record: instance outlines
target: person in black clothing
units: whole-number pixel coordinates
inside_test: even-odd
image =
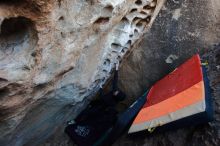
[[[115,106],[118,102],[123,101],[126,97],[126,95],[119,89],[117,84],[118,80],[118,70],[116,70],[114,76],[112,84],[112,91],[108,92],[110,93],[104,94],[103,93],[102,87],[99,92],[100,92],[100,97],[103,102],[107,105],[111,106]]]
[[[117,85],[118,75],[118,71],[116,67],[116,71],[114,75],[113,81],[112,90],[106,94],[104,94],[102,88],[100,89],[99,94],[100,98],[91,102],[85,110],[79,114],[75,120],[75,123],[70,125],[66,127],[65,131],[73,140],[78,146],[88,146],[97,145],[97,140],[98,142],[100,138],[102,138],[103,134],[107,133],[108,130],[114,125],[117,120],[118,111],[117,111],[115,107],[116,107],[117,103],[125,99],[126,95],[120,90],[119,90]]]

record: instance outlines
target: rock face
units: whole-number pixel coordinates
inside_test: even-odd
[[[60,0],[1,0],[0,3],[0,104],[0,145],[5,146],[32,146],[42,144],[42,146],[47,138],[47,145],[68,145],[68,140],[59,141],[59,137],[64,137],[63,128],[67,119],[72,119],[86,102],[82,99],[87,99],[93,95],[99,88],[99,86],[104,84],[111,74],[112,69],[123,57],[126,52],[135,46],[142,36],[150,27],[163,4],[165,0]]]
[[[167,0],[167,1],[158,16],[149,32],[144,35],[144,38],[139,47],[133,50],[129,57],[123,60],[122,66],[120,69],[120,86],[129,97],[125,103],[126,104],[130,104],[148,88],[158,80],[173,70],[182,63],[196,53],[199,53],[204,61],[206,60],[209,62],[208,73],[212,89],[213,89],[213,97],[215,112],[215,120],[209,124],[195,127],[189,127],[182,129],[166,132],[148,137],[147,136],[137,137],[132,139],[125,136],[116,142],[114,146],[135,146],[133,145],[142,146],[211,146],[220,145],[220,126],[219,122],[220,116],[220,70],[219,64],[220,42],[220,1],[216,0]]]

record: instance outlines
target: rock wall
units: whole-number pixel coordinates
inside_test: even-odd
[[[150,27],[163,4],[165,0],[59,0],[55,1],[51,0],[1,0],[0,3],[0,134],[0,145],[5,146],[32,146],[41,144],[50,137],[47,143],[49,145],[65,145],[65,140],[61,141],[58,137],[64,137],[63,129],[66,121],[73,118],[86,103],[83,99],[89,99],[106,81],[110,77],[112,69],[123,57],[127,51],[132,49]],[[55,132],[56,136],[51,136]]]
[[[176,130],[162,133],[157,135],[137,137],[132,139],[125,136],[115,143],[115,146],[135,146],[133,145],[142,146],[215,146],[220,145],[220,124],[219,126],[220,112],[219,106],[220,100],[220,80],[219,60],[220,46],[218,45],[220,42],[220,0],[167,0],[167,1],[159,14],[149,32],[144,35],[144,38],[139,47],[133,50],[127,58],[123,60],[120,70],[120,86],[129,97],[124,103],[128,105],[132,102],[139,96],[143,94],[145,90],[168,73],[169,73],[194,54],[199,53],[204,61],[208,61],[209,64],[208,69],[208,74],[213,92],[213,97],[215,112],[215,120],[207,125],[187,127],[183,129]]]

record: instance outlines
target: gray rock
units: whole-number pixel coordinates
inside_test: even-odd
[[[204,61],[207,60],[209,64],[208,74],[213,92],[213,97],[215,112],[215,120],[207,125],[187,127],[186,128],[167,132],[148,137],[143,135],[142,137],[134,139],[130,139],[125,135],[115,143],[115,146],[121,146],[125,145],[130,146],[159,146],[163,145],[168,146],[184,146],[188,145],[197,146],[215,146],[220,145],[220,132],[219,125],[220,113],[219,109],[220,95],[220,73],[218,69],[220,54],[219,56],[220,49],[220,45],[215,48],[215,44],[220,44],[220,1],[214,0],[196,0],[192,1],[188,0],[167,0],[167,1],[149,32],[145,34],[144,38],[139,47],[133,50],[131,54],[127,58],[123,60],[122,66],[120,70],[120,86],[129,97],[129,98],[126,102],[127,106],[157,81],[173,70],[182,63],[196,53],[199,53]]]
[[[63,130],[67,120],[74,118],[85,106],[88,101],[107,80],[110,76],[114,67],[123,57],[128,50],[140,40],[144,33],[148,31],[163,4],[165,0],[144,0],[136,2],[136,0],[51,0],[2,0],[0,3],[0,134],[0,145],[7,146],[38,145],[47,141],[45,144],[50,145],[65,145],[64,134]]]

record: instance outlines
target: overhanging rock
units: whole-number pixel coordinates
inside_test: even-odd
[[[0,133],[1,131],[0,143],[5,146],[10,145],[16,146],[27,145],[37,145],[52,135],[58,126],[63,124],[70,113],[78,113],[79,105],[75,104],[90,96],[97,91],[100,85],[104,84],[111,74],[113,68],[133,46],[139,42],[143,34],[149,29],[162,6],[165,0],[60,0],[56,1],[48,0],[16,0],[8,1],[4,0],[0,2],[0,24],[1,28],[0,39],[0,114]]]

